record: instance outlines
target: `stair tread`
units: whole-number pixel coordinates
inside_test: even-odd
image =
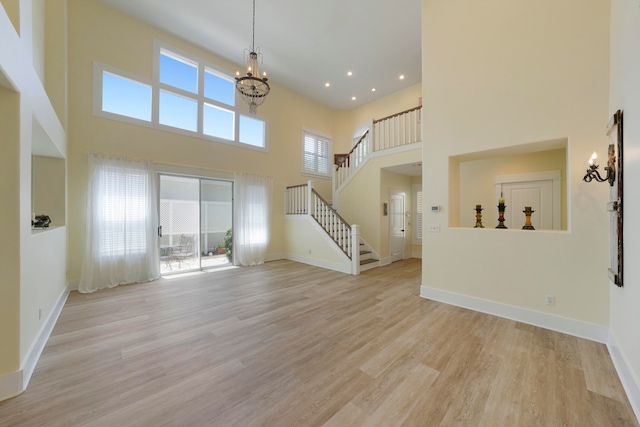
[[[367,260],[362,260],[360,261],[360,265],[363,265],[375,262],[379,262],[378,261],[377,259],[365,259]]]

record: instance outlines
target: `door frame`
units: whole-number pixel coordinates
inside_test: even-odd
[[[406,200],[407,196],[405,191],[394,189],[390,189],[389,208],[389,256],[390,262],[398,261],[404,259],[405,255],[406,243],[406,229],[407,223],[405,214],[406,210]],[[399,255],[394,256],[392,252],[393,248],[392,242],[395,237],[393,233],[392,222],[392,217],[393,213],[392,206],[393,206],[391,202],[393,197],[398,195],[402,196],[402,219],[403,223],[402,236],[402,241],[401,250]]]
[[[209,175],[201,173],[195,172],[189,168],[177,167],[167,165],[164,167],[156,167],[156,172],[157,182],[156,188],[158,204],[157,203],[158,215],[158,230],[160,227],[161,176],[173,176],[198,180],[198,203],[199,207],[198,212],[198,262],[199,266],[196,268],[165,273],[162,276],[216,269],[216,267],[203,267],[201,257],[202,220],[201,216],[202,206],[202,180],[222,181],[231,183],[231,218],[232,222],[231,229],[235,224],[235,181],[232,174],[213,174]],[[157,231],[155,236],[158,236],[158,251],[160,251],[161,240]],[[232,260],[229,264],[234,265],[236,261]],[[157,259],[160,263],[160,258]]]

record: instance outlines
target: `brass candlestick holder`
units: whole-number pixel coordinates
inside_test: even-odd
[[[475,228],[484,228],[483,224],[482,223],[482,215],[481,211],[484,209],[480,206],[482,205],[476,205],[475,209],[476,211],[476,223],[474,227]]]
[[[523,212],[524,213],[525,213],[526,218],[525,223],[522,229],[531,230],[535,230],[531,223],[531,216],[534,211],[532,210],[531,206],[525,206]]]
[[[499,216],[498,219],[499,223],[496,227],[496,228],[501,229],[505,229],[509,228],[504,225],[505,220],[504,215],[506,206],[504,202],[500,202],[497,207],[498,207]]]

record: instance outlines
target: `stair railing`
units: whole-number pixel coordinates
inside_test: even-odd
[[[422,140],[421,129],[421,106],[420,106],[388,116],[384,118],[373,121],[374,135],[373,150],[378,151],[397,147],[421,141]]]
[[[285,198],[286,202],[285,213],[290,215],[297,214],[307,214],[309,205],[308,200],[308,190],[307,188],[308,184],[299,185],[286,187],[286,196]]]
[[[359,274],[360,269],[359,232],[359,226],[355,224],[350,226],[327,201],[318,193],[313,188],[313,184],[311,180],[306,184],[286,187],[285,208],[286,215],[297,215],[301,214],[310,215],[345,254],[351,260],[352,270],[352,274]]]
[[[332,239],[351,260],[352,254],[351,226],[323,199],[321,195],[316,192],[315,189],[311,188],[311,215]]]
[[[421,141],[421,105],[377,120],[373,120],[370,129],[365,132],[340,164],[335,166],[333,184],[333,189],[337,190],[358,168],[371,153],[388,149],[399,147]]]

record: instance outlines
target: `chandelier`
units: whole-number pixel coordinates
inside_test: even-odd
[[[270,90],[270,87],[267,81],[266,71],[261,78],[258,63],[262,58],[259,48],[255,48],[255,0],[253,0],[253,29],[252,44],[248,50],[247,67],[246,75],[241,77],[239,72],[236,72],[235,81],[236,79],[236,88],[244,100],[249,106],[249,112],[256,115],[257,107],[263,104],[266,97]]]

